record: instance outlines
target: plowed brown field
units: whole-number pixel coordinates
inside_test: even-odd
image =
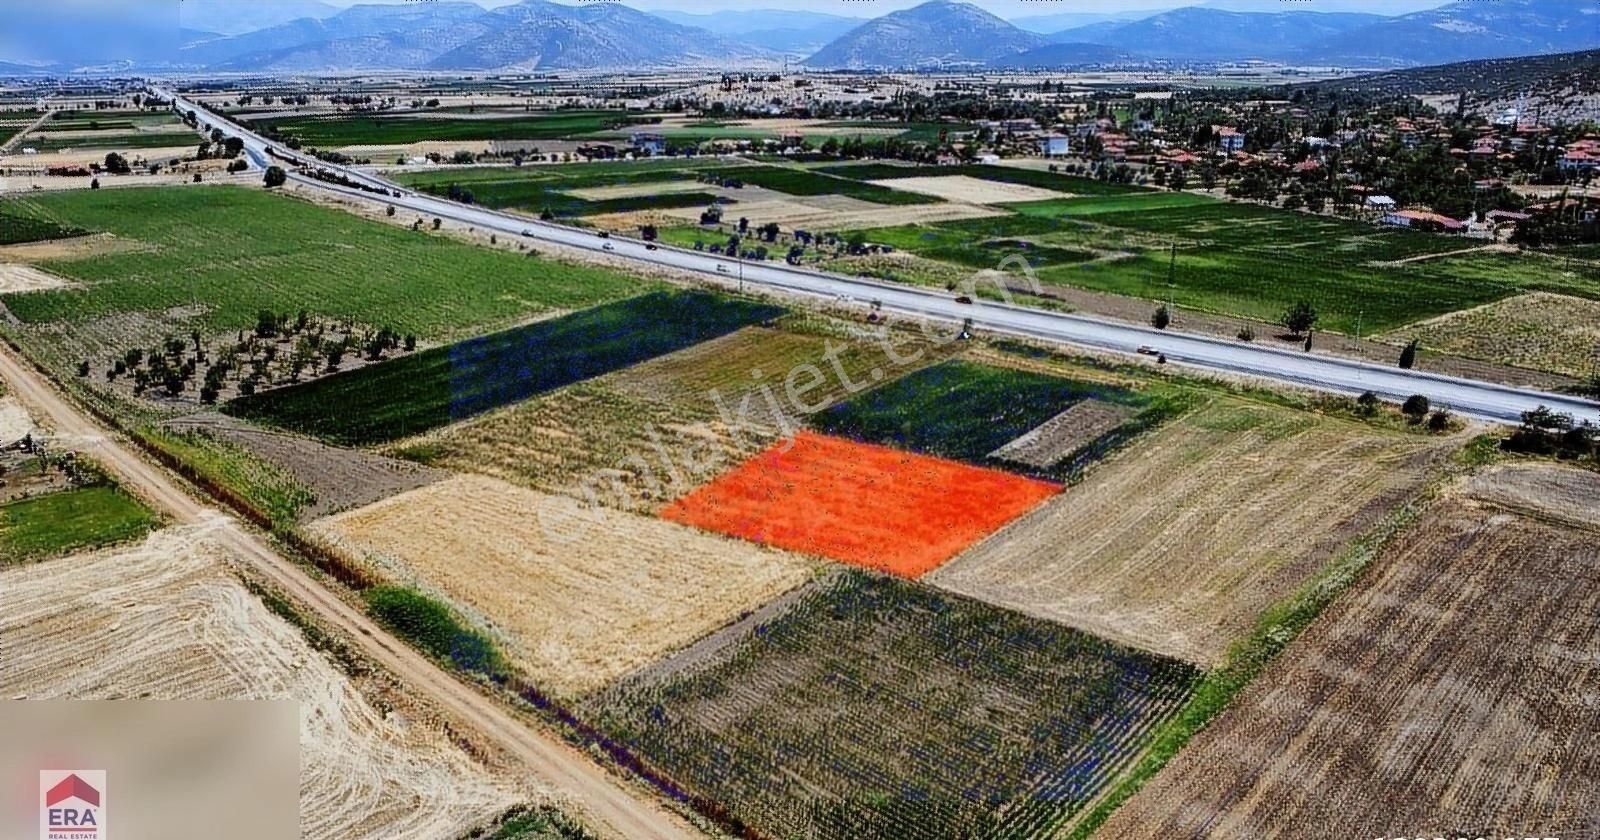
[[[1264,674],[1100,830],[1098,839],[1291,837],[1460,836],[1593,838],[1600,834],[1600,565],[1600,521],[1549,523],[1465,495],[1440,501],[1379,558],[1364,580],[1312,624]],[[1600,481],[1590,475],[1589,492],[1600,492]]]

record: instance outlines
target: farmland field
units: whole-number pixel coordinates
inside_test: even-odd
[[[24,138],[21,144],[38,150],[41,154],[61,151],[86,149],[97,150],[136,152],[152,149],[184,149],[192,152],[200,143],[198,135],[186,132],[120,132],[108,131],[91,134],[34,134]]]
[[[258,311],[293,312],[302,308],[330,318],[344,317],[428,338],[454,336],[486,325],[505,324],[542,311],[579,307],[620,297],[638,288],[637,280],[612,271],[525,257],[362,220],[347,213],[273,195],[260,189],[217,187],[62,192],[28,197],[22,209],[30,216],[64,225],[106,232],[147,246],[41,262],[43,268],[80,282],[82,287],[5,297],[5,305],[24,323],[82,322],[104,316],[187,308],[201,312],[186,319],[194,326],[229,332],[254,326]],[[147,343],[161,338],[159,334],[136,339]]]
[[[778,166],[752,165],[712,170],[708,173],[726,180],[734,180],[794,196],[839,195],[887,205],[906,205],[939,203],[943,199],[914,192],[898,190],[862,181],[834,176],[820,171]]]
[[[77,236],[85,234],[84,230],[23,213],[7,212],[5,205],[0,205],[0,245],[8,245]]]
[[[1425,350],[1432,350],[1582,378],[1594,374],[1600,361],[1594,354],[1600,342],[1600,301],[1538,292],[1514,296],[1485,306],[1399,329],[1388,336],[1392,340],[1418,339]]]
[[[764,613],[582,702],[591,715],[681,784],[726,806],[731,816],[769,837],[913,840],[962,837],[1041,836],[1087,801],[1138,751],[1147,733],[1183,702],[1198,673],[1184,664],[1117,646],[1073,630],[925,589],[911,582],[843,569],[788,598],[775,615]]]
[[[107,484],[68,489],[0,504],[0,564],[41,559],[142,537],[157,525],[157,515],[121,489]]]
[[[702,292],[657,292],[421,352],[343,374],[235,400],[225,407],[228,413],[350,445],[388,441],[415,434],[700,342],[782,314],[783,309]]]
[[[922,576],[971,543],[1055,494],[1057,485],[1000,472],[803,431],[661,510],[661,517],[755,542],[833,559],[910,578]]]
[[[1222,398],[1154,432],[1099,467],[1054,500],[945,565],[927,578],[931,584],[1209,667],[1220,662],[1230,644],[1245,633],[1264,609],[1290,594],[1352,538],[1366,530],[1397,503],[1417,491],[1459,442],[1388,430],[1276,406]]]
[[[878,180],[935,176],[962,176],[996,182],[1029,186],[1061,193],[1084,196],[1129,194],[1147,192],[1141,188],[1045,171],[1002,166],[974,164],[932,167],[912,167],[883,164],[842,164],[822,167],[818,171],[843,177],[867,180]]]
[[[225,564],[240,562],[197,527],[160,531],[135,547],[78,555],[41,564],[0,570],[0,637],[7,639],[6,666],[0,673],[0,690],[9,698],[24,696],[34,700],[142,697],[157,699],[294,699],[301,702],[300,802],[303,837],[327,840],[458,836],[491,819],[528,794],[492,777],[420,708],[396,691],[384,694],[382,707],[368,699],[331,658],[311,647],[299,629],[271,612],[227,571]],[[359,809],[362,819],[350,820],[350,808]]]
[[[870,370],[895,368],[882,349],[865,342],[829,336],[826,324],[816,329],[785,317],[776,328],[752,326],[417,437],[396,442],[389,449],[405,457],[457,471],[483,473],[546,492],[564,493],[637,512],[650,512],[751,457],[800,424],[808,409],[825,408],[848,395],[848,384],[838,378],[827,358],[835,359],[851,384],[870,381]],[[812,368],[828,370],[822,382],[804,380],[803,405],[788,401],[784,378],[788,372]],[[944,354],[938,348],[897,346],[901,360],[924,351],[907,369],[933,362]],[[765,387],[780,401],[778,414],[761,391]]]
[[[1353,331],[1359,321],[1366,330],[1385,331],[1420,319],[1488,303],[1521,291],[1549,291],[1600,299],[1600,270],[1577,263],[1558,272],[1547,259],[1511,254],[1469,254],[1404,263],[1392,261],[1461,249],[1459,239],[1425,233],[1382,229],[1363,223],[1231,202],[1183,199],[1167,194],[1142,192],[1120,196],[1009,205],[1011,216],[864,230],[866,240],[961,264],[993,266],[1005,252],[1030,253],[1003,239],[1024,240],[1033,248],[1055,248],[1101,255],[1102,260],[1044,261],[1035,268],[1040,282],[1160,300],[1170,298],[1179,306],[1276,322],[1288,307],[1303,299],[1321,313],[1319,328]]]
[[[673,523],[608,509],[586,510],[573,500],[537,493],[482,476],[460,476],[321,521],[312,528],[324,540],[393,581],[439,592],[503,642],[508,654],[541,689],[567,696],[590,690],[681,647],[810,578],[813,564],[799,557],[709,535]]]
[[[441,170],[399,174],[395,180],[434,195],[449,196],[451,186],[470,193],[471,202],[495,209],[516,208],[533,214],[548,211],[557,216],[582,216],[652,209],[707,206],[717,198],[710,188],[678,189],[694,179],[693,165],[673,166],[639,162],[629,169],[593,165],[554,167],[501,167]],[[647,190],[649,184],[671,185],[657,191],[598,198],[582,198],[576,193],[601,188],[627,186]]]
[[[990,454],[1078,402],[1091,398],[1115,404],[1144,408],[1145,399],[1134,392],[1095,382],[1078,381],[1061,376],[954,360],[924,369],[865,392],[812,417],[810,425],[821,431],[862,441],[890,445],[916,452],[979,464],[999,465]],[[1071,459],[1041,473],[1064,477],[1082,465]],[[1130,435],[1140,426],[1131,422],[1126,427]]]
[[[1121,840],[1183,836],[1296,836],[1422,834],[1582,837],[1592,835],[1600,808],[1600,755],[1590,743],[1600,727],[1600,672],[1591,666],[1600,656],[1600,561],[1594,519],[1536,518],[1507,511],[1468,492],[1438,501],[1378,558],[1361,581],[1296,639],[1253,685],[1103,826],[1097,837]],[[1568,473],[1577,495],[1594,499],[1600,487],[1593,474]]]
[[[407,144],[424,141],[548,140],[595,132],[628,123],[627,115],[616,112],[575,110],[542,113],[505,119],[476,119],[422,118],[393,115],[380,117],[348,115],[311,116],[302,115],[253,120],[250,127],[267,134],[297,138],[303,145],[325,149],[361,145]]]

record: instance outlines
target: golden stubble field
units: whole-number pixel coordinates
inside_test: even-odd
[[[1494,500],[1525,494],[1532,486],[1581,486],[1587,499],[1600,495],[1600,476],[1548,465],[1486,474],[1438,501],[1383,554],[1356,586],[1311,625],[1259,679],[1095,835],[1112,840],[1182,837],[1530,836],[1572,838],[1600,836],[1600,550],[1600,522],[1592,506],[1532,517],[1500,507]]]
[[[571,497],[546,495],[484,476],[463,475],[317,522],[311,529],[336,549],[363,560],[387,578],[442,594],[474,621],[486,626],[507,646],[509,655],[541,688],[571,698],[677,650],[813,577],[817,565],[810,560],[650,517],[605,508],[583,509]]]
[[[1207,667],[1213,666],[1267,607],[1287,596],[1346,543],[1419,488],[1458,441],[1382,430],[1367,425],[1234,398],[1221,398],[1145,437],[1090,473],[1087,479],[925,577],[927,583]]]
[[[297,699],[301,705],[301,836],[331,840],[454,837],[485,823],[533,792],[499,780],[431,723],[375,707],[336,664],[310,646],[299,630],[272,613],[227,570],[226,550],[206,537],[204,525],[159,531],[142,544],[0,571],[0,639],[5,639],[5,663],[0,672],[0,697],[13,698]]]

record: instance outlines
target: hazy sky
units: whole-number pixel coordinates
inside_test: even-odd
[[[1006,18],[1074,12],[1101,12],[1159,10],[1188,5],[1206,5],[1244,10],[1274,11],[1293,10],[1341,12],[1357,11],[1394,15],[1442,5],[1448,0],[967,0]],[[627,5],[643,9],[670,9],[690,12],[729,9],[780,8],[812,10],[856,17],[871,17],[916,5],[923,0],[628,0]],[[406,2],[402,0],[324,0],[334,5],[347,6],[359,2]],[[475,0],[485,6],[505,5],[518,0]]]

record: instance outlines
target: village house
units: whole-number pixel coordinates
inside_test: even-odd
[[[663,134],[647,132],[633,132],[630,136],[630,143],[637,152],[645,155],[654,156],[665,154],[666,149],[666,139]]]
[[[1062,134],[1051,133],[1040,138],[1040,152],[1045,157],[1063,157],[1070,154],[1070,138]]]
[[[1229,154],[1242,151],[1245,145],[1246,135],[1233,127],[1213,126],[1217,140],[1218,148]]]
[[[1451,233],[1460,233],[1466,230],[1466,223],[1444,215],[1427,211],[1415,210],[1400,210],[1387,213],[1379,218],[1379,224],[1412,229]]]

